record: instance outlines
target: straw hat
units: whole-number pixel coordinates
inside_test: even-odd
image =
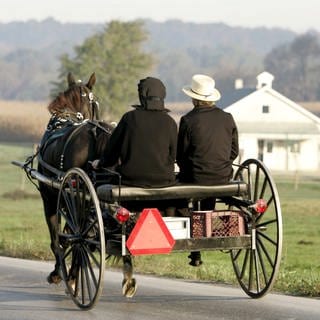
[[[203,101],[217,101],[221,98],[221,94],[220,93],[215,87],[215,81],[210,77],[205,75],[197,74],[192,77],[192,81],[191,85],[185,86],[181,90],[187,95],[195,99]]]

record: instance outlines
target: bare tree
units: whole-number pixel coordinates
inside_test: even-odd
[[[275,83],[278,89],[284,94],[297,101],[311,101],[320,99],[320,44],[319,39],[316,34],[306,33],[296,38],[292,43],[275,48],[267,55],[264,61],[265,69],[274,74],[275,76]]]

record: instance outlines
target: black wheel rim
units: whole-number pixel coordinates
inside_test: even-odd
[[[93,186],[89,178],[81,169],[75,168],[67,172],[62,182],[59,194],[57,211],[58,219],[58,235],[60,250],[60,260],[63,278],[66,284],[67,290],[75,304],[83,309],[89,309],[93,307],[98,300],[102,290],[102,286],[104,271],[105,251],[104,230],[99,203]]]
[[[269,292],[273,285],[280,266],[282,247],[282,220],[280,202],[276,186],[268,171],[261,161],[250,159],[242,164],[235,175],[235,179],[241,180],[247,183],[248,187],[248,194],[243,198],[249,202],[248,208],[242,208],[246,215],[248,233],[252,235],[252,244],[250,249],[231,250],[231,257],[234,269],[239,283],[244,291],[250,296],[254,298],[259,298]],[[264,199],[268,206],[266,211],[261,214],[256,214],[254,209],[250,208],[250,203],[253,204],[259,199]]]

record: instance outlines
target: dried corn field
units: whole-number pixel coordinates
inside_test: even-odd
[[[8,101],[0,100],[0,142],[27,142],[38,143],[44,131],[50,116],[47,110],[48,102],[18,101]],[[192,109],[192,105],[191,102],[177,103],[166,103],[166,107],[171,110],[170,114],[176,121],[178,123],[181,116]],[[299,104],[315,114],[319,116],[320,114],[320,102],[300,102]]]
[[[38,142],[44,131],[50,115],[46,107],[48,103],[47,102],[3,101],[0,100],[0,142]]]

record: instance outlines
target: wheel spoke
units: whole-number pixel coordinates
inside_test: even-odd
[[[258,168],[257,168],[255,177],[254,192],[253,199],[254,201],[258,199],[257,198],[259,185],[260,169]]]
[[[80,192],[80,185],[79,176],[76,176],[75,179],[75,192],[74,190],[75,195],[76,211],[76,215],[77,223],[80,227],[81,226],[80,219],[81,217],[80,212],[81,214],[81,209]]]
[[[63,210],[59,208],[57,213],[58,213],[59,216],[60,214],[60,220],[61,222],[61,217],[63,217],[65,221],[66,225],[68,225],[73,233],[75,233],[75,226],[72,220],[72,215],[70,218],[70,215],[66,215],[64,211],[65,210]]]
[[[80,267],[81,269],[79,258],[79,252],[74,247],[73,252],[72,259],[68,277],[70,282],[71,281],[74,281],[75,288],[72,288],[69,281],[69,286],[69,287],[73,293],[73,296],[76,297],[78,296],[79,287],[80,277],[79,279],[80,273]]]
[[[245,255],[244,260],[242,264],[242,267],[240,275],[240,279],[243,279],[245,275],[245,273],[247,266],[249,258],[249,251],[247,250],[245,250],[245,254],[243,255]]]
[[[268,180],[266,176],[265,175],[261,190],[259,196],[260,199],[263,199],[264,197],[264,195],[265,193]]]
[[[79,203],[81,203],[81,216],[82,218],[80,226],[82,231],[86,222],[87,217],[86,212],[88,212],[91,204],[91,196],[90,199],[88,195],[90,191],[85,188],[84,187],[81,193],[81,201],[79,198]]]
[[[265,283],[267,283],[268,282],[267,277],[267,273],[265,265],[262,254],[260,247],[258,245],[257,249],[259,260],[262,271],[264,278]]]
[[[100,264],[100,263],[95,256],[91,251],[89,248],[86,248],[87,253],[91,256],[90,257],[93,261],[96,267],[99,268]]]
[[[257,240],[259,244],[259,248],[261,247],[269,263],[272,268],[274,267],[274,262],[273,262],[271,257],[268,252],[264,244],[259,237]]]
[[[249,280],[248,287],[250,291],[252,291],[253,281],[253,265],[254,263],[253,250],[250,250],[250,252],[249,257],[250,255],[249,261],[250,259],[249,266]]]
[[[257,224],[256,225],[257,230],[258,228],[267,226],[274,223],[277,223],[277,220],[276,219],[272,219],[272,220],[265,221],[261,223]]]
[[[82,262],[81,267],[81,292],[82,304],[84,305],[86,303],[85,298],[85,285],[86,279],[84,275],[83,263],[85,262]]]
[[[71,221],[70,222],[70,228],[71,226],[73,227],[73,231],[74,233],[76,232],[75,228],[77,225],[76,221],[75,220],[75,212],[73,204],[71,198],[70,200],[71,195],[70,192],[63,190],[62,193],[65,203],[67,207],[66,209],[67,209],[66,215],[71,218],[67,220]]]
[[[65,260],[69,257],[71,253],[73,248],[71,247],[69,247],[68,250],[65,251],[63,255],[63,259],[65,259]]]
[[[70,214],[72,214],[73,218],[75,218],[77,217],[77,206],[75,200],[74,187],[73,187],[71,178],[67,180],[68,185],[69,193],[68,191],[70,202],[71,200],[70,209]],[[78,221],[75,219],[74,223],[76,224],[74,225],[78,225]]]
[[[96,289],[97,287],[97,283],[94,273],[92,276],[93,271],[91,267],[91,265],[87,255],[86,254],[84,250],[82,250],[82,266],[84,281],[82,282],[85,282],[86,286],[83,286],[83,295],[85,298],[85,294],[87,291],[89,298],[90,302],[93,299],[94,295],[92,285],[91,286],[92,282],[91,279],[92,277],[93,283]],[[90,271],[90,275],[89,272],[89,270]],[[91,276],[91,278],[90,277],[91,274]]]
[[[252,253],[253,251],[254,259],[254,268],[256,276],[256,280],[255,278],[256,284],[256,292],[260,292],[261,290],[260,283],[260,279],[259,266],[258,259],[257,250],[253,250]]]
[[[98,282],[95,274],[91,263],[87,253],[88,253],[84,248],[83,252],[83,256],[86,261],[87,268],[85,269],[90,272],[90,276],[89,277],[89,272],[87,278],[91,278],[93,283],[96,289],[98,286]]]
[[[275,246],[277,246],[277,241],[276,241],[272,239],[267,235],[264,233],[257,231],[257,235],[264,238],[269,241],[269,242]]]
[[[90,231],[95,228],[96,224],[97,224],[98,220],[97,218],[90,220],[90,223],[87,222],[87,225],[85,229],[83,230],[82,235],[84,237],[88,235],[89,231]]]

